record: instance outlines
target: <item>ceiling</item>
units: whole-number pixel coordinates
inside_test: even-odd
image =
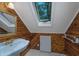
[[[37,15],[36,15],[35,11],[31,2],[15,2],[13,3],[14,5],[15,10],[20,17],[23,22],[29,30],[31,33],[65,33],[71,24],[77,14],[79,10],[79,3],[77,2],[52,2],[52,10],[51,14],[52,16],[51,21],[52,19],[51,24],[51,26],[39,26],[37,21],[38,19]]]

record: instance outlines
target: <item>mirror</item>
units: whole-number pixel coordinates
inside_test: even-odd
[[[3,34],[14,33],[16,32],[16,16],[14,16],[4,12],[0,12],[0,34]]]

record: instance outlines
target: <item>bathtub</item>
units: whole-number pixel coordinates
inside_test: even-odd
[[[26,47],[27,49],[27,47],[29,43],[29,41],[21,38],[20,38],[13,40],[10,44],[9,42],[6,46],[6,42],[4,42],[0,43],[0,56],[18,56],[16,55],[20,54],[20,52],[22,52]]]

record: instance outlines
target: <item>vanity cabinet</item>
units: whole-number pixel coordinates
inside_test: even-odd
[[[65,38],[65,53],[70,56],[79,56],[79,44],[73,43],[69,40]]]

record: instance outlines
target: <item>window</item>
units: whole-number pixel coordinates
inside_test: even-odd
[[[51,21],[51,9],[52,3],[50,2],[34,2],[34,4],[38,18],[39,18],[39,22],[46,22]]]

